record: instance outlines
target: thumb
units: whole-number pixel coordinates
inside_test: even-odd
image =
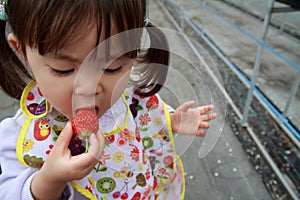
[[[88,152],[90,154],[97,160],[99,160],[102,154],[102,153],[104,146],[104,138],[99,128],[99,132],[98,130],[97,134],[92,134],[89,138],[89,142],[90,144]]]
[[[183,103],[178,109],[179,111],[184,112],[188,111],[195,103],[194,101],[190,101]]]

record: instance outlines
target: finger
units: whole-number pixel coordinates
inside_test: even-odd
[[[213,114],[203,115],[199,118],[201,118],[201,121],[207,121],[215,119],[217,116],[217,114],[215,113],[211,113]]]
[[[89,139],[90,146],[89,147],[88,153],[95,157],[98,161],[100,159],[104,146],[104,139],[103,134],[102,136],[100,129],[97,134],[93,134]]]
[[[58,137],[57,141],[56,142],[55,149],[57,149],[59,151],[66,151],[64,150],[68,149],[69,144],[72,137],[73,133],[71,126],[71,124],[69,121],[64,129],[63,129]]]
[[[200,137],[204,137],[206,134],[204,130],[200,130],[200,128],[197,132],[196,136]]]
[[[97,163],[101,157],[104,146],[104,138],[100,130],[96,133],[98,134],[92,134],[89,138],[89,146],[88,153],[78,154],[80,155],[74,156],[72,157],[73,161],[77,163],[77,167],[78,166],[83,169],[89,169]]]
[[[183,112],[185,112],[189,110],[195,103],[194,101],[190,101],[183,103],[178,109]]]
[[[89,152],[90,150],[94,153],[87,152],[89,153],[84,153],[71,157],[71,158],[73,162],[73,167],[79,169],[84,173],[90,171],[98,161],[100,159],[98,159],[94,156],[95,152],[93,149],[89,148]],[[95,140],[95,136],[96,137],[94,134],[90,136],[91,140]],[[93,146],[97,146],[94,141],[93,143]]]
[[[198,128],[202,128],[206,129],[210,127],[210,123],[208,122],[202,122],[200,123]]]
[[[73,177],[76,179],[80,179],[84,177],[91,172],[94,167],[97,163],[98,161],[95,157],[88,153],[84,153],[82,154],[81,154],[71,157],[72,162],[71,164],[73,169],[77,169],[76,174],[77,178]]]
[[[200,106],[199,109],[200,114],[203,114],[210,111],[214,109],[214,105],[207,105],[203,106]]]

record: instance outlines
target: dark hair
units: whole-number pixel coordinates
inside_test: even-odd
[[[139,54],[138,51],[143,28],[147,9],[147,4],[146,0],[78,0],[58,0],[54,1],[44,0],[8,0],[6,10],[8,21],[4,22],[0,20],[0,85],[5,92],[13,98],[20,99],[22,92],[28,81],[32,78],[26,67],[10,47],[6,39],[5,32],[6,22],[10,25],[12,31],[18,39],[19,43],[19,49],[26,58],[26,45],[32,48],[36,48],[41,55],[51,52],[56,52],[62,48],[68,42],[73,41],[82,30],[90,30],[92,22],[98,26],[98,41],[100,37],[101,29],[105,24],[105,39],[109,38],[111,33],[111,20],[115,21],[119,32],[135,29],[137,29],[133,45],[136,45],[136,50],[126,53],[130,58],[136,58],[140,62],[147,63],[143,69],[142,73],[152,78],[143,79],[138,83],[139,87],[135,91],[140,95],[145,96],[149,96],[159,91],[165,82],[168,69],[169,59],[168,43],[166,38],[162,31],[149,22],[146,27],[151,43],[150,47],[145,53]],[[158,64],[163,67],[158,71],[156,67],[151,67],[152,63],[154,66]],[[150,48],[153,46],[157,48]],[[151,83],[147,82],[151,80]]]

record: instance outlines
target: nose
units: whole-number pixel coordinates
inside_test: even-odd
[[[72,102],[72,106],[73,114],[74,116],[78,108],[88,107],[93,108],[97,108],[97,104],[98,105],[103,92],[103,88],[100,82],[96,82],[92,80],[86,80],[86,81],[75,84],[73,88]]]
[[[75,84],[74,89],[74,93],[79,96],[94,96],[99,94],[103,92],[103,88],[100,82],[101,81],[95,81],[91,79],[83,81],[80,81],[80,83]]]

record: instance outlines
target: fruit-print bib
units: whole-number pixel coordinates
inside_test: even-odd
[[[71,182],[72,186],[79,192],[90,199],[183,199],[185,190],[184,184],[183,167],[180,158],[174,153],[174,146],[169,114],[164,103],[157,94],[150,97],[141,97],[133,93],[133,88],[131,83],[129,82],[128,86],[121,98],[99,119],[99,125],[102,131],[105,139],[104,148],[102,155],[99,161],[94,167],[91,173],[81,180]],[[40,92],[34,80],[24,89],[20,103],[23,114],[27,116],[18,138],[17,147],[17,155],[20,162],[25,165],[31,167],[40,168],[51,151],[60,133],[67,123],[68,119],[52,108]],[[69,148],[74,156],[85,151],[85,148],[81,140],[77,137],[73,137],[70,143]]]

